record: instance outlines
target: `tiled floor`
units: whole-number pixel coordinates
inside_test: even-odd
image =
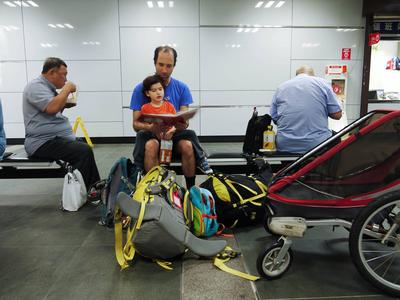
[[[297,240],[293,246],[294,260],[290,270],[280,279],[274,281],[260,280],[254,284],[218,270],[207,260],[200,260],[189,255],[182,261],[174,261],[174,271],[165,271],[153,263],[139,259],[132,268],[120,272],[114,256],[114,235],[112,230],[98,225],[99,213],[98,208],[87,205],[76,213],[65,213],[58,210],[62,187],[62,179],[0,180],[0,299],[185,299],[379,299],[391,299],[370,286],[357,272],[350,259],[347,246],[347,232],[341,229],[315,228],[309,231],[306,238]],[[261,228],[246,228],[235,231],[235,238],[228,238],[229,243],[242,251],[243,256],[230,262],[230,266],[256,274],[256,260],[259,252],[273,239]],[[101,175],[105,177],[114,161],[121,156],[131,156],[132,147],[128,145],[96,145],[95,153]],[[240,144],[206,144],[207,148],[236,148],[240,151]],[[199,176],[197,183],[205,178]]]

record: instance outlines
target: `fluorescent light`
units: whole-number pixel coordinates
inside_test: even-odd
[[[64,25],[58,23],[58,24],[55,25],[60,28],[65,28]]]
[[[237,48],[240,48],[242,46],[239,44],[238,43]]]
[[[164,1],[157,1],[157,4],[159,8],[164,8]]]
[[[255,6],[255,8],[259,8],[263,5],[264,1],[259,1]]]
[[[15,4],[21,7],[21,1],[13,1]]]
[[[162,28],[158,27],[156,29],[157,32],[162,32]]]
[[[237,33],[243,32],[244,29],[242,28],[238,28],[237,31]]]
[[[169,7],[172,8],[174,7],[174,1],[169,1],[168,4],[169,2]]]
[[[33,1],[29,0],[30,1],[26,1],[33,7],[39,7],[39,5]]]
[[[48,24],[48,26],[53,28],[57,28],[57,26],[53,24]]]
[[[13,30],[19,30],[19,28],[13,25],[10,25],[9,28]]]
[[[147,1],[147,4],[148,8],[153,8],[154,6],[152,1]]]
[[[16,5],[9,1],[3,1],[4,4],[10,7],[16,7]]]
[[[270,0],[272,1],[268,1],[268,3],[263,7],[265,8],[269,8],[276,2],[274,1]]]
[[[258,28],[253,28],[252,32],[254,33],[258,31],[260,29]]]
[[[68,23],[64,23],[65,26],[71,29],[72,29],[75,27],[73,26],[72,25]]]
[[[285,4],[285,1],[280,1],[276,4],[275,8],[279,8]]]
[[[243,31],[246,33],[250,32],[251,30],[251,28],[247,28]]]
[[[22,1],[21,2],[23,7],[30,7],[26,2]]]

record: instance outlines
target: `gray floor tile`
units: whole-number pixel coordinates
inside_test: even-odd
[[[174,269],[171,271],[165,271],[161,269],[155,263],[141,259],[137,259],[132,267],[121,271],[116,263],[114,255],[114,247],[112,246],[100,246],[82,247],[77,250],[71,260],[65,265],[62,273],[52,285],[47,295],[44,299],[137,299],[180,299],[181,275],[182,270],[180,261],[174,263]]]
[[[289,270],[281,278],[274,280],[263,279],[255,283],[260,299],[323,299],[327,298],[338,299],[345,297],[364,299],[393,299],[383,295],[363,279],[358,273],[350,258],[348,249],[347,234],[344,230],[337,230],[333,233],[327,228],[312,228],[308,234],[312,238],[295,239],[293,246],[293,261]],[[265,232],[264,228],[259,227],[250,229],[239,229],[234,233],[244,256],[247,267],[252,272],[256,272],[256,261],[260,252],[276,240]]]
[[[215,267],[211,259],[198,260],[196,259],[188,259],[183,262],[184,273],[183,276],[183,284],[182,299],[184,300],[207,299],[212,300],[216,299],[221,300],[244,299],[255,299],[255,294],[249,281],[243,279],[222,271]],[[229,267],[239,271],[246,272],[243,265],[242,256],[229,260],[226,264]],[[237,250],[238,248],[237,244],[234,238],[227,238],[228,245]]]
[[[34,300],[39,299],[44,299],[49,289],[53,284],[59,273],[63,268],[66,262],[70,261],[78,247],[60,247],[56,246],[40,247],[19,246],[13,247],[6,247],[2,244],[0,247],[1,258],[0,269],[0,299],[30,299]]]

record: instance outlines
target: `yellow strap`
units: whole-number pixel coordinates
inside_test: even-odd
[[[121,219],[122,213],[118,206],[116,206],[115,209],[114,227],[115,235],[115,252],[118,263],[121,267],[121,271],[122,270],[128,267],[129,265],[126,260],[123,251],[122,244],[123,246],[122,230],[122,226]]]
[[[190,227],[193,221],[193,207],[191,207],[190,212],[190,217],[188,214],[188,207],[189,205],[192,206],[190,199],[189,201],[190,194],[188,190],[187,190],[184,196],[183,207],[183,211],[185,220],[185,224]]]
[[[76,134],[78,126],[79,124],[81,128],[84,135],[86,141],[89,146],[93,148],[94,146],[91,140],[87,130],[81,117],[79,116],[78,116],[75,121],[73,128],[74,135],[75,134]]]
[[[220,269],[221,270],[228,273],[248,280],[255,281],[259,279],[261,277],[259,277],[246,273],[233,269],[225,265],[226,262],[230,260],[230,258],[228,257],[224,259],[222,259],[215,257],[214,260],[214,265]]]
[[[170,262],[156,259],[152,260],[156,263],[161,267],[169,271],[172,270],[173,270],[172,265],[172,263]]]
[[[234,184],[240,186],[245,189],[249,191],[250,192],[255,195],[258,194],[257,191],[255,191],[252,189],[238,182],[237,182],[227,179],[226,181],[229,185],[230,183],[231,188],[233,185]]]
[[[243,200],[244,202],[243,198],[233,185],[229,180],[226,180],[227,185],[229,186],[238,197],[240,201],[240,203],[244,203]]]

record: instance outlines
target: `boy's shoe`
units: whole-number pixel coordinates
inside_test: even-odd
[[[207,174],[212,174],[213,172],[213,171],[210,167],[208,163],[208,161],[206,157],[204,157],[199,163],[198,167],[203,173],[209,175]]]

